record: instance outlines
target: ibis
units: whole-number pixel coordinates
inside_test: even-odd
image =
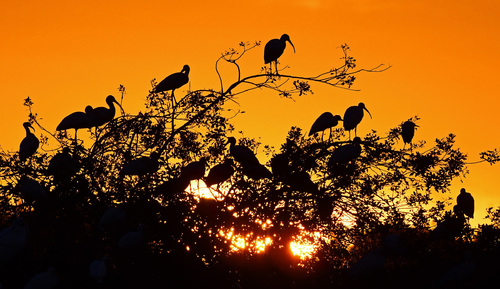
[[[144,236],[143,232],[144,226],[143,224],[140,224],[137,230],[138,231],[131,231],[122,236],[119,241],[118,246],[119,248],[126,249],[130,249],[139,247],[143,245],[144,241]]]
[[[205,180],[207,187],[210,187],[215,184],[219,185],[227,180],[234,174],[234,170],[233,165],[234,163],[232,159],[227,159],[221,164],[215,165],[215,166],[211,168]]]
[[[341,116],[339,115],[335,115],[335,117],[332,113],[328,112],[325,112],[319,116],[313,124],[310,130],[309,135],[310,136],[318,132],[324,132],[324,130],[329,129],[330,129],[330,135],[331,133],[331,129],[339,124],[337,123],[342,120]],[[322,137],[323,139],[323,135],[322,133]]]
[[[89,105],[85,108],[85,112],[78,111],[70,114],[64,118],[59,124],[56,129],[58,131],[70,129],[75,129],[75,141],[76,141],[78,129],[86,128],[90,128],[94,126],[95,119],[95,115],[93,107]]]
[[[195,161],[190,163],[181,169],[181,178],[185,180],[185,181],[198,180],[203,178],[205,174],[205,172],[207,160],[204,156],[199,161]]]
[[[116,206],[118,207],[111,207],[109,208],[103,213],[98,222],[98,225],[101,230],[106,230],[106,229],[116,225],[124,221],[126,217],[126,211],[120,206]]]
[[[188,83],[189,81],[189,76],[190,68],[188,65],[184,65],[181,71],[176,73],[174,73],[168,76],[164,79],[155,87],[153,91],[154,93],[158,93],[172,90],[172,98],[175,102],[174,90],[179,88]]]
[[[107,108],[105,107],[98,107],[93,109],[93,118],[94,116],[93,126],[98,127],[103,125],[107,123],[112,120],[115,116],[116,110],[114,104],[115,103],[123,110],[121,106],[117,101],[114,96],[110,95],[109,94],[106,98],[106,102],[108,106]]]
[[[106,257],[104,257],[101,259],[92,261],[89,266],[89,274],[90,276],[96,283],[101,284],[106,276],[107,274]]]
[[[152,152],[149,157],[141,157],[133,160],[129,162],[125,165],[121,171],[121,174],[126,175],[135,175],[139,176],[148,174],[153,173],[157,171],[159,167],[159,154],[156,152]]]
[[[295,54],[295,49],[293,44],[290,39],[289,35],[285,34],[284,34],[279,38],[281,39],[273,39],[268,42],[265,46],[264,51],[264,58],[265,64],[271,63],[270,64],[271,70],[272,72],[272,64],[274,61],[276,72],[278,75],[277,63],[278,59],[283,53],[286,47],[286,42],[288,41],[291,45],[293,48]]]
[[[410,144],[414,136],[415,128],[419,126],[410,120],[408,120],[402,124],[402,128],[401,135],[405,144]]]
[[[242,165],[242,166],[249,165],[256,165],[260,164],[253,151],[247,147],[243,145],[236,145],[236,140],[233,136],[228,138],[228,142],[230,145],[230,154],[234,159],[236,161]]]
[[[25,228],[23,219],[21,217],[17,217],[12,223],[9,227],[3,229],[0,233],[0,267],[1,267],[8,262],[23,248],[27,241],[27,229]]]
[[[462,188],[459,195],[457,197],[457,209],[468,217],[473,218],[474,212],[474,199],[470,193],[466,192],[465,188]]]
[[[50,289],[55,288],[58,286],[59,282],[59,274],[57,270],[53,267],[50,267],[47,271],[37,274],[31,278],[25,286],[24,289]]]
[[[268,178],[268,179],[272,177],[272,173],[263,165],[259,163],[257,164],[247,164],[242,166],[242,170],[243,174],[250,178],[254,180],[258,180],[266,178]]]
[[[350,131],[354,129],[355,131],[355,135],[357,135],[356,132],[357,126],[361,121],[363,118],[364,114],[364,110],[366,110],[370,116],[370,118],[372,118],[371,114],[366,107],[364,103],[359,103],[358,106],[352,106],[348,108],[345,112],[343,120],[344,128],[347,131],[349,131],[349,140],[350,138]]]
[[[355,137],[351,143],[343,145],[335,149],[332,154],[328,162],[328,166],[334,166],[332,165],[347,163],[355,159],[360,156],[361,152],[361,140],[359,137]]]
[[[78,161],[70,154],[70,150],[68,147],[64,147],[63,150],[52,157],[47,168],[47,174],[52,175],[57,178],[68,178],[72,176],[76,172],[78,168]]]
[[[25,138],[21,141],[20,146],[19,153],[19,157],[21,161],[25,161],[25,160],[33,155],[37,150],[39,146],[39,141],[37,137],[30,131],[30,128],[34,130],[34,129],[29,122],[25,122],[24,121],[23,126],[26,132],[26,134]]]
[[[36,201],[42,201],[47,199],[47,196],[46,191],[42,185],[37,181],[31,178],[24,175],[20,177],[19,186],[19,190],[22,197],[25,201],[30,203]]]

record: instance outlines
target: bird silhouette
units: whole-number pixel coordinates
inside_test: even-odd
[[[215,165],[215,166],[211,168],[206,178],[205,179],[205,184],[209,187],[210,187],[215,184],[219,185],[224,182],[231,177],[234,173],[234,169],[233,167],[234,163],[232,159],[227,159],[221,164]]]
[[[233,136],[228,138],[228,142],[230,145],[230,154],[234,159],[236,161],[242,165],[242,166],[249,165],[256,165],[260,164],[253,151],[247,147],[242,145],[236,145],[236,140]]]
[[[331,134],[331,129],[339,124],[337,123],[342,120],[341,116],[339,115],[335,115],[335,117],[332,113],[328,112],[325,112],[318,117],[313,124],[310,130],[309,135],[310,136],[318,132],[323,132],[324,134],[324,130],[329,129],[330,129],[330,136]],[[323,133],[322,135],[322,140],[323,138]]]
[[[126,217],[126,212],[122,207],[118,206],[119,207],[111,207],[107,209],[104,212],[101,216],[98,222],[99,229],[104,230],[105,230],[120,223],[124,221]]]
[[[93,126],[98,127],[103,125],[109,122],[115,117],[116,111],[114,104],[115,103],[123,110],[121,106],[117,101],[114,96],[110,95],[109,94],[106,98],[106,102],[108,105],[108,107],[98,107],[93,109]]]
[[[242,166],[242,170],[243,174],[250,178],[254,180],[258,180],[266,178],[268,178],[268,179],[272,177],[272,174],[267,167],[259,163],[257,164],[246,164]]]
[[[96,121],[96,116],[93,107],[89,105],[85,107],[85,112],[80,111],[72,113],[64,118],[59,124],[56,129],[58,131],[70,129],[75,129],[75,141],[76,143],[78,129],[87,128],[92,128]]]
[[[402,125],[402,130],[401,135],[405,144],[410,144],[414,136],[415,128],[419,126],[410,120],[407,121],[405,121]]]
[[[185,181],[198,180],[203,178],[204,177],[206,168],[207,160],[204,156],[199,161],[195,161],[190,163],[181,169],[181,176],[179,176],[185,180]]]
[[[27,241],[28,234],[26,229],[22,218],[18,216],[12,223],[9,227],[3,229],[0,233],[0,269],[8,262],[23,248]]]
[[[101,259],[92,261],[89,266],[89,274],[92,279],[95,280],[96,283],[101,284],[103,281],[107,274],[106,257],[104,257]]]
[[[335,149],[332,154],[328,162],[329,167],[333,166],[337,164],[344,164],[349,162],[355,159],[360,156],[361,152],[361,140],[359,137],[355,137],[351,143],[343,145]]]
[[[272,72],[272,64],[274,61],[276,72],[276,74],[278,74],[277,63],[278,59],[283,53],[286,47],[286,43],[287,41],[291,44],[293,48],[295,54],[295,49],[293,44],[290,39],[289,35],[285,34],[284,34],[279,38],[281,39],[273,39],[267,42],[264,49],[264,60],[265,64],[271,63],[270,64],[271,70]]]
[[[168,91],[172,90],[172,98],[174,102],[176,102],[174,94],[175,89],[177,89],[181,87],[189,82],[189,76],[190,68],[188,65],[184,65],[181,71],[170,75],[165,78],[154,88],[153,92],[157,93],[162,92]]]
[[[138,227],[137,231],[131,231],[122,236],[119,241],[118,246],[119,248],[126,249],[130,249],[139,247],[143,245],[144,241],[144,236],[143,232],[144,226],[145,225],[141,224]]]
[[[466,192],[465,188],[462,188],[459,195],[457,197],[457,210],[462,213],[471,218],[473,218],[474,212],[474,199],[470,193]]]
[[[52,175],[58,179],[64,179],[69,178],[77,171],[78,167],[78,161],[70,154],[70,150],[68,147],[64,147],[63,150],[52,157],[47,168],[47,175]]]
[[[19,190],[22,197],[25,201],[30,203],[35,202],[43,201],[47,199],[47,194],[45,188],[37,181],[27,176],[23,175],[20,179],[19,184]]]
[[[156,152],[152,152],[149,157],[142,157],[132,160],[126,164],[121,171],[121,174],[126,175],[135,175],[140,176],[156,172],[159,167],[159,154]]]
[[[31,278],[25,286],[24,289],[50,289],[55,288],[58,286],[59,282],[59,274],[57,270],[53,267],[51,267],[45,272],[44,272],[37,274]]]
[[[29,122],[25,122],[24,121],[23,126],[25,128],[26,134],[25,138],[21,141],[20,146],[19,153],[19,157],[21,161],[25,161],[25,160],[33,155],[37,150],[39,146],[39,141],[37,137],[30,131],[30,128],[34,130],[34,129]]]
[[[347,131],[349,131],[349,139],[351,138],[350,133],[350,131],[354,129],[355,131],[355,136],[357,136],[357,127],[363,118],[364,114],[364,110],[366,110],[369,114],[371,119],[371,114],[365,106],[364,103],[359,103],[358,106],[352,106],[348,108],[345,112],[343,120],[344,128]]]

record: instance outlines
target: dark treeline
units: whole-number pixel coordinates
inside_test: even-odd
[[[455,146],[452,133],[429,143],[414,140],[419,128],[417,117],[394,121],[395,127],[381,134],[373,130],[365,135],[357,135],[357,126],[368,126],[367,116],[376,121],[378,112],[369,111],[369,104],[355,102],[348,108],[334,107],[320,116],[307,132],[293,126],[279,149],[264,145],[253,139],[238,136],[230,120],[238,114],[227,105],[237,96],[267,90],[285,98],[306,97],[317,84],[351,90],[357,74],[386,70],[384,66],[358,70],[346,44],[339,48],[343,63],[313,77],[287,74],[288,68],[279,63],[279,56],[296,49],[287,34],[268,42],[264,48],[264,66],[259,73],[247,76],[241,75],[238,61],[246,54],[258,50],[260,43],[240,43],[239,48],[226,51],[215,63],[226,62],[237,67],[237,81],[227,86],[219,74],[221,88],[187,91],[190,67],[186,65],[159,82],[154,79],[143,110],[136,115],[127,114],[120,105],[125,89],[120,85],[121,99],[103,95],[108,107],[74,108],[81,111],[63,116],[56,130],[45,128],[33,110],[35,105],[29,97],[24,101],[31,114],[23,126],[27,135],[16,152],[1,151],[0,170],[0,284],[5,288],[237,288],[491,288],[498,284],[500,221],[500,210],[491,208],[488,213],[489,224],[472,229],[468,221],[474,217],[474,196],[463,188],[461,193],[448,191],[452,179],[465,177],[467,156]],[[312,258],[302,260],[292,254],[289,246],[303,231],[320,232],[319,246]],[[250,245],[236,253],[227,232],[244,237],[249,245],[268,237],[272,241],[263,252]],[[483,161],[493,164],[499,160],[498,150],[490,150],[479,155]],[[206,182],[213,197],[201,197],[196,192]],[[56,152],[42,149],[50,142],[59,144]],[[434,200],[439,195],[450,196],[448,201]]]

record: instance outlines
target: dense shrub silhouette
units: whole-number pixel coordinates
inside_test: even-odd
[[[498,211],[489,210],[493,225],[484,225],[475,233],[468,223],[469,217],[459,212],[445,211],[445,202],[432,202],[432,194],[449,193],[450,181],[467,173],[466,155],[454,146],[454,134],[439,138],[429,147],[423,141],[411,143],[411,137],[401,136],[403,120],[394,120],[395,127],[383,136],[376,132],[350,139],[342,128],[332,128],[326,138],[319,132],[308,137],[299,127],[292,127],[280,148],[276,150],[249,138],[236,139],[231,120],[235,113],[225,107],[235,96],[259,89],[274,91],[282,97],[302,96],[310,93],[312,85],[325,85],[350,89],[358,73],[383,71],[386,67],[380,66],[368,70],[358,69],[347,45],[341,45],[343,64],[312,77],[286,74],[286,68],[272,72],[271,67],[263,67],[260,73],[248,76],[240,75],[239,59],[260,45],[241,42],[239,47],[225,52],[216,62],[224,61],[238,67],[237,81],[226,87],[219,73],[220,89],[189,90],[180,98],[181,88],[164,82],[160,89],[154,80],[143,111],[134,116],[127,113],[75,128],[74,137],[62,129],[54,135],[39,122],[31,98],[24,101],[30,110],[29,123],[45,132],[39,136],[41,148],[50,141],[60,143],[58,151],[37,150],[31,157],[17,152],[1,152],[1,226],[6,229],[0,233],[1,265],[0,281],[5,288],[23,288],[36,273],[57,271],[58,288],[199,288],[207,285],[224,288],[323,288],[327,286],[355,287],[368,285],[394,287],[398,284],[411,282],[408,286],[447,286],[453,282],[441,278],[450,267],[461,262],[475,262],[477,268],[470,276],[485,276],[484,282],[495,282],[497,277],[487,276],[498,252],[499,222]],[[302,260],[291,254],[289,245],[299,237],[319,242],[320,246],[313,258]],[[235,252],[230,235],[243,235],[248,246]],[[196,193],[202,179],[208,181],[212,197],[201,197]],[[492,164],[499,160],[498,152],[494,150],[482,153],[481,158]],[[108,271],[101,283],[96,283],[96,271],[103,261]],[[89,128],[90,139],[76,138],[76,129]],[[266,239],[270,240],[263,252],[256,244]],[[189,67],[176,75],[187,79]],[[304,232],[320,232],[319,240]],[[92,107],[82,114],[92,118]],[[110,108],[116,98],[107,97]],[[407,120],[416,123],[417,117]],[[277,70],[279,62],[273,59]]]

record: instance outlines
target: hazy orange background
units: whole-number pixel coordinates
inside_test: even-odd
[[[245,136],[260,137],[263,143],[279,146],[291,125],[298,125],[307,131],[314,120],[324,111],[342,114],[347,107],[363,101],[374,117],[363,121],[358,131],[362,136],[372,128],[382,133],[415,115],[421,117],[415,139],[430,142],[451,132],[457,134],[457,143],[470,157],[470,161],[478,161],[480,151],[500,147],[500,131],[497,126],[498,86],[498,70],[500,66],[500,1],[440,1],[352,0],[330,1],[323,0],[185,1],[56,1],[3,1],[0,13],[0,94],[3,102],[0,108],[0,144],[4,150],[17,150],[24,133],[22,126],[28,115],[23,99],[29,96],[35,101],[34,110],[38,113],[44,126],[53,132],[61,119],[69,113],[83,109],[86,105],[103,106],[107,94],[118,95],[117,87],[122,83],[127,89],[124,105],[126,112],[135,113],[142,109],[152,78],[160,79],[190,64],[191,89],[218,88],[219,83],[214,68],[215,61],[224,50],[236,46],[241,41],[262,41],[262,46],[251,52],[241,63],[243,75],[258,73],[263,65],[263,46],[269,40],[288,32],[296,48],[295,54],[288,48],[280,61],[290,66],[289,74],[314,75],[340,64],[341,51],[337,48],[344,43],[349,44],[359,67],[370,68],[382,63],[394,66],[384,73],[359,75],[355,87],[362,92],[350,92],[323,86],[313,86],[315,94],[297,97],[295,101],[280,98],[274,94],[252,92],[237,99],[246,113],[236,118],[237,128],[245,131]],[[476,222],[483,222],[485,206],[500,206],[500,165],[479,164],[470,167],[470,174],[462,183],[456,181],[451,195],[455,197],[462,185],[476,197]],[[234,79],[233,69],[229,66],[224,72],[227,82]]]

